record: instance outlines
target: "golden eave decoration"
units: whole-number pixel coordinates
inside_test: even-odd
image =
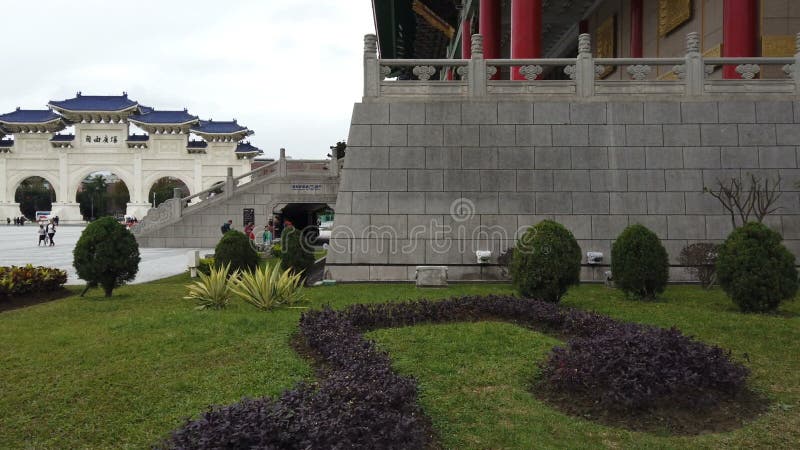
[[[412,4],[412,10],[426,21],[430,25],[441,32],[451,40],[455,34],[455,29],[442,19],[428,7],[418,0],[414,0]]]
[[[658,9],[658,27],[660,37],[664,37],[689,20],[692,15],[692,0],[659,0]]]
[[[616,55],[616,16],[613,15],[609,17],[599,25],[596,31],[596,58],[614,58]],[[615,66],[606,66],[604,70],[598,75],[601,79],[606,77],[615,70]]]

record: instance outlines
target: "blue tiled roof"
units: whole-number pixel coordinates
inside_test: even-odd
[[[190,140],[187,145],[187,148],[207,148],[208,144],[206,141],[198,140]]]
[[[154,108],[142,105],[139,105],[139,110],[140,114],[148,114],[154,111]]]
[[[145,142],[149,140],[149,135],[141,134],[132,134],[134,135],[129,135],[127,139],[128,142]]]
[[[56,134],[51,138],[50,142],[70,142],[74,140],[75,136],[72,134]]]
[[[262,151],[248,142],[243,142],[238,144],[236,149],[235,152],[238,153],[262,153]]]
[[[125,110],[138,105],[137,102],[129,99],[126,93],[120,96],[87,96],[83,95],[79,92],[75,98],[58,101],[50,101],[49,105],[55,108],[73,111],[96,111],[113,112]]]
[[[129,120],[146,124],[181,124],[198,121],[198,117],[190,114],[186,110],[180,111],[158,111],[150,109],[152,112],[129,116]]]
[[[61,118],[62,117],[48,109],[46,110],[23,110],[17,107],[17,110],[13,112],[1,115],[0,116],[0,122],[13,123],[47,123]]]
[[[216,134],[231,134],[244,131],[248,131],[247,127],[241,126],[235,121],[220,121],[222,122],[200,120],[198,125],[193,126],[191,130],[199,133]],[[247,133],[251,135],[251,132]]]
[[[0,147],[11,147],[13,146],[15,141],[13,140],[4,140],[0,139]]]

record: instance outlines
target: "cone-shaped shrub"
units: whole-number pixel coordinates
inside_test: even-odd
[[[291,269],[296,273],[302,273],[302,276],[307,276],[309,269],[314,265],[314,258],[313,249],[308,236],[300,230],[293,227],[287,227],[283,232],[281,236],[281,253],[280,251],[281,266],[284,270]]]
[[[106,297],[110,297],[114,289],[135,278],[140,260],[138,244],[130,231],[112,217],[104,217],[90,223],[82,233],[73,252],[74,259],[73,264],[79,277],[87,282],[88,286],[101,286],[104,290]]]
[[[653,299],[665,289],[669,276],[669,262],[667,253],[656,234],[641,224],[636,224],[628,227],[622,232],[612,246],[612,258],[611,267],[615,285],[628,295],[643,299]]]
[[[558,302],[570,286],[579,283],[580,278],[581,252],[580,248],[571,232],[557,222],[546,220],[530,228],[526,232],[519,240],[513,253],[513,258],[511,266],[513,285],[522,296],[539,299],[550,302]]]
[[[215,248],[214,262],[217,267],[222,267],[229,266],[231,272],[236,271],[252,271],[257,267],[259,258],[257,253],[251,244],[250,240],[243,232],[232,230],[225,233]]]
[[[723,289],[744,312],[762,312],[776,310],[782,301],[793,298],[798,288],[798,276],[795,267],[795,257],[781,243],[781,235],[760,223],[751,222],[733,231],[720,248],[717,263],[717,273],[719,282]]]

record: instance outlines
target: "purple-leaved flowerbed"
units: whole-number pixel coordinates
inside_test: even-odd
[[[416,381],[393,372],[389,356],[363,337],[363,332],[380,328],[409,326],[417,324],[485,320],[500,320],[514,323],[567,339],[567,344],[555,348],[543,364],[541,380],[549,389],[590,400],[611,410],[639,413],[664,404],[707,407],[733,398],[745,390],[748,371],[742,364],[731,361],[725,351],[684,336],[677,330],[621,322],[599,314],[564,307],[536,300],[501,296],[489,296],[374,304],[356,304],[337,312],[328,308],[305,313],[300,319],[300,334],[321,365],[319,382],[313,385],[301,383],[278,398],[247,399],[230,406],[213,408],[172,433],[161,446],[180,449],[243,448],[394,448],[411,449],[429,447],[433,438],[428,421],[418,405]]]

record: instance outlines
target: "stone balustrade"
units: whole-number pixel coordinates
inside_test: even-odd
[[[800,66],[800,32],[797,36],[797,51],[794,57],[706,58],[701,54],[698,33],[692,32],[687,35],[685,56],[681,58],[596,58],[592,55],[590,36],[584,33],[579,36],[578,54],[577,58],[543,59],[484,59],[481,34],[472,35],[472,59],[378,59],[376,35],[365,35],[364,64],[364,102],[375,101],[380,98],[421,97],[444,100],[449,97],[470,97],[537,96],[592,97],[621,95],[680,96],[690,97],[732,95],[800,95],[800,76],[795,73]],[[735,65],[741,79],[714,79],[709,76],[715,68],[724,65]],[[526,80],[492,80],[491,77],[504,67],[519,71]],[[758,77],[765,66],[778,66],[787,77],[770,79]],[[623,68],[624,79],[604,79],[610,68]],[[542,79],[544,73],[562,70],[564,79]],[[655,67],[666,66],[667,70],[660,77]]]

